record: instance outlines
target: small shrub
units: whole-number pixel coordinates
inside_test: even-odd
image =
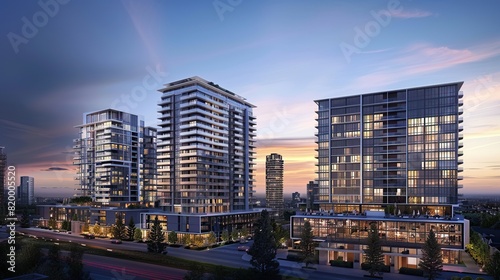
[[[424,271],[420,269],[410,268],[405,267],[401,267],[399,270],[400,275],[401,274],[410,275],[418,276],[422,276],[424,275]]]
[[[465,276],[460,279],[462,280],[472,280],[474,279],[470,276]]]
[[[478,277],[474,280],[484,280],[484,278],[482,277]]]
[[[453,280],[461,280],[461,277],[459,276],[454,276],[450,279]]]
[[[388,265],[383,265],[381,269],[381,273],[382,272],[390,273],[390,266]],[[371,267],[369,264],[365,263],[361,263],[361,269],[364,270],[368,271]]]
[[[349,268],[353,268],[353,262],[349,261],[335,260],[330,260],[330,264],[331,266],[340,267]]]

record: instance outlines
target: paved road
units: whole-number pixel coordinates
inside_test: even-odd
[[[245,252],[236,250],[242,244],[236,243],[208,250],[200,251],[169,247],[168,250],[168,255],[186,259],[238,268],[247,268],[251,266],[249,261],[251,257]],[[368,279],[363,276],[367,273],[359,269],[353,269],[333,267],[325,265],[315,265],[316,269],[303,269],[301,263],[279,260],[280,264],[280,271],[282,275],[288,275],[310,280],[321,280],[325,279],[338,280],[350,279],[357,280]],[[103,262],[91,260],[84,265],[91,266],[90,270],[98,276],[100,273],[104,273],[104,278],[95,277],[95,279],[109,279],[109,273],[130,273],[130,277],[134,276],[144,278],[120,278],[113,274],[113,278],[120,279],[171,279],[167,278],[147,278],[158,276],[145,274],[144,272],[156,272],[158,268],[142,269],[152,265],[131,261],[126,265],[121,264],[127,260],[110,258],[114,261],[110,264],[103,264]],[[40,237],[51,238],[56,242],[56,239],[75,242],[111,249],[121,249],[143,251],[147,251],[147,247],[145,243],[124,242],[121,244],[111,244],[110,239],[85,239],[81,236],[64,233],[56,233],[51,231],[34,228],[17,230],[24,232],[29,235],[35,235]],[[384,273],[384,280],[400,279],[407,280],[418,280],[423,278],[393,273]],[[443,273],[442,278],[438,279],[447,279],[455,273]],[[252,241],[243,245],[251,246]],[[489,279],[486,275],[476,275]],[[133,269],[140,266],[141,270]],[[170,269],[165,267],[159,266],[157,267]],[[282,251],[280,255],[284,255]]]
[[[148,279],[155,280],[182,280],[187,271],[175,268],[138,262],[130,260],[126,260],[94,255],[85,254],[83,260],[85,269],[89,272],[92,279],[98,280],[111,279],[134,280],[144,280]]]

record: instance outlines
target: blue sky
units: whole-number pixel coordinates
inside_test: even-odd
[[[37,193],[71,193],[75,183],[71,151],[72,141],[77,135],[76,125],[81,124],[83,113],[111,107],[142,115],[148,125],[157,125],[156,105],[161,95],[156,91],[163,84],[195,75],[216,83],[244,97],[258,107],[254,111],[258,125],[257,192],[264,192],[263,168],[265,155],[275,151],[284,155],[285,163],[285,193],[296,191],[304,193],[307,182],[315,178],[314,167],[315,99],[459,81],[464,81],[465,108],[464,193],[499,193],[500,152],[496,147],[500,142],[499,106],[500,102],[500,22],[498,1],[253,1],[244,0],[188,1],[71,1],[64,0],[19,1],[0,1],[0,34],[5,35],[0,42],[0,81],[2,97],[0,104],[0,146],[5,146],[10,164],[17,166],[18,174],[35,176]]]

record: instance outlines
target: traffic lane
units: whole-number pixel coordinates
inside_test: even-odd
[[[62,241],[68,241],[75,242],[81,244],[85,244],[88,246],[93,246],[102,248],[121,249],[141,251],[147,251],[147,247],[146,244],[126,241],[121,244],[115,244],[111,243],[111,239],[103,239],[99,238],[93,239],[87,239],[80,235],[76,235],[64,233],[59,233],[47,230],[31,228],[17,230],[20,232],[22,232],[26,235],[33,235],[39,238],[52,239],[53,242]]]
[[[119,279],[132,279],[136,280],[143,279],[147,279],[182,280],[188,271],[175,268],[151,264],[129,260],[118,259],[114,258],[94,255],[84,254],[83,259],[84,269],[90,273],[93,278],[112,279],[110,278]]]

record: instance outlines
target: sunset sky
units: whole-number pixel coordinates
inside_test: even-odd
[[[0,62],[0,83],[2,98],[0,102],[0,145],[5,147],[9,164],[16,166],[17,174],[35,177],[36,195],[70,195],[74,193],[76,168],[72,165],[72,140],[77,137],[77,125],[81,124],[83,113],[111,107],[143,116],[147,125],[157,126],[157,102],[161,99],[158,90],[164,84],[188,77],[199,76],[243,96],[258,107],[253,111],[257,119],[257,193],[265,193],[264,165],[266,155],[275,152],[283,155],[285,162],[285,193],[299,192],[304,195],[307,182],[315,178],[315,104],[312,100],[419,86],[463,81],[464,103],[464,193],[500,194],[500,32],[499,1],[298,1],[259,1],[237,0],[193,1],[82,1],[54,0],[28,1],[0,0]]]

